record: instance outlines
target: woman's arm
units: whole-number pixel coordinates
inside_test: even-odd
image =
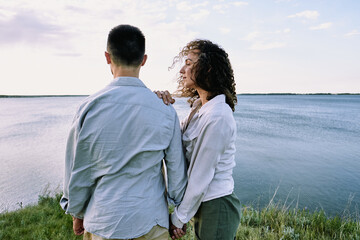
[[[181,203],[175,210],[171,217],[172,222],[176,227],[180,228],[183,224],[188,222],[196,213],[207,192],[209,185],[213,179],[218,161],[228,145],[231,138],[232,130],[224,118],[218,117],[220,118],[212,119],[204,126],[199,135],[193,152],[188,172],[188,185]]]

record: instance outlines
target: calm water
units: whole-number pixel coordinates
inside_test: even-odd
[[[323,209],[330,215],[343,212],[349,206],[354,213],[360,204],[360,95],[239,95],[239,101],[235,114],[238,130],[236,162],[237,166],[234,170],[235,190],[242,203],[261,207],[267,205],[276,191],[275,201],[280,201],[292,207],[306,207],[311,210]],[[72,119],[78,105],[84,97],[54,97],[52,98],[0,98],[0,196],[0,212],[6,209],[11,210],[30,203],[36,203],[38,196],[46,190],[61,190],[64,168],[64,156],[66,140]],[[187,114],[188,108],[185,99],[178,99],[175,106],[181,119]]]

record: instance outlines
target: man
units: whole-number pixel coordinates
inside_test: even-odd
[[[64,193],[60,203],[65,212],[73,216],[73,229],[76,235],[84,234],[84,239],[168,239],[169,216],[165,193],[165,181],[161,171],[163,158],[166,164],[168,180],[167,199],[173,204],[178,205],[182,198],[186,184],[186,166],[182,150],[181,135],[177,114],[173,107],[166,105],[138,79],[140,70],[147,60],[145,53],[145,37],[138,28],[128,25],[119,25],[111,30],[108,36],[106,60],[110,66],[114,79],[110,84],[100,91],[88,97],[81,105],[74,119],[68,140],[66,154]]]

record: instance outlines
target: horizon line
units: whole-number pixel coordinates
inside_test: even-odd
[[[84,97],[92,95],[90,94],[47,94],[41,95],[43,94],[25,95],[1,95],[0,93],[0,98],[19,98],[46,97]],[[348,93],[344,92],[346,93],[239,93],[235,95],[360,95],[360,91],[359,93]],[[177,94],[172,94],[176,97],[178,97]]]

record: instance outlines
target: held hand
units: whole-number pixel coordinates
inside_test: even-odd
[[[178,239],[182,237],[186,234],[187,226],[185,223],[182,228],[177,228],[173,225],[171,224],[170,228],[171,230],[171,234],[170,234],[172,239],[175,240],[173,239]]]
[[[164,91],[154,91],[154,92],[159,98],[163,100],[163,102],[167,105],[169,105],[170,102],[171,104],[175,103],[175,101],[172,97],[170,93],[166,90]]]
[[[83,220],[84,219],[80,219],[73,217],[73,230],[75,235],[82,235],[84,233]]]

